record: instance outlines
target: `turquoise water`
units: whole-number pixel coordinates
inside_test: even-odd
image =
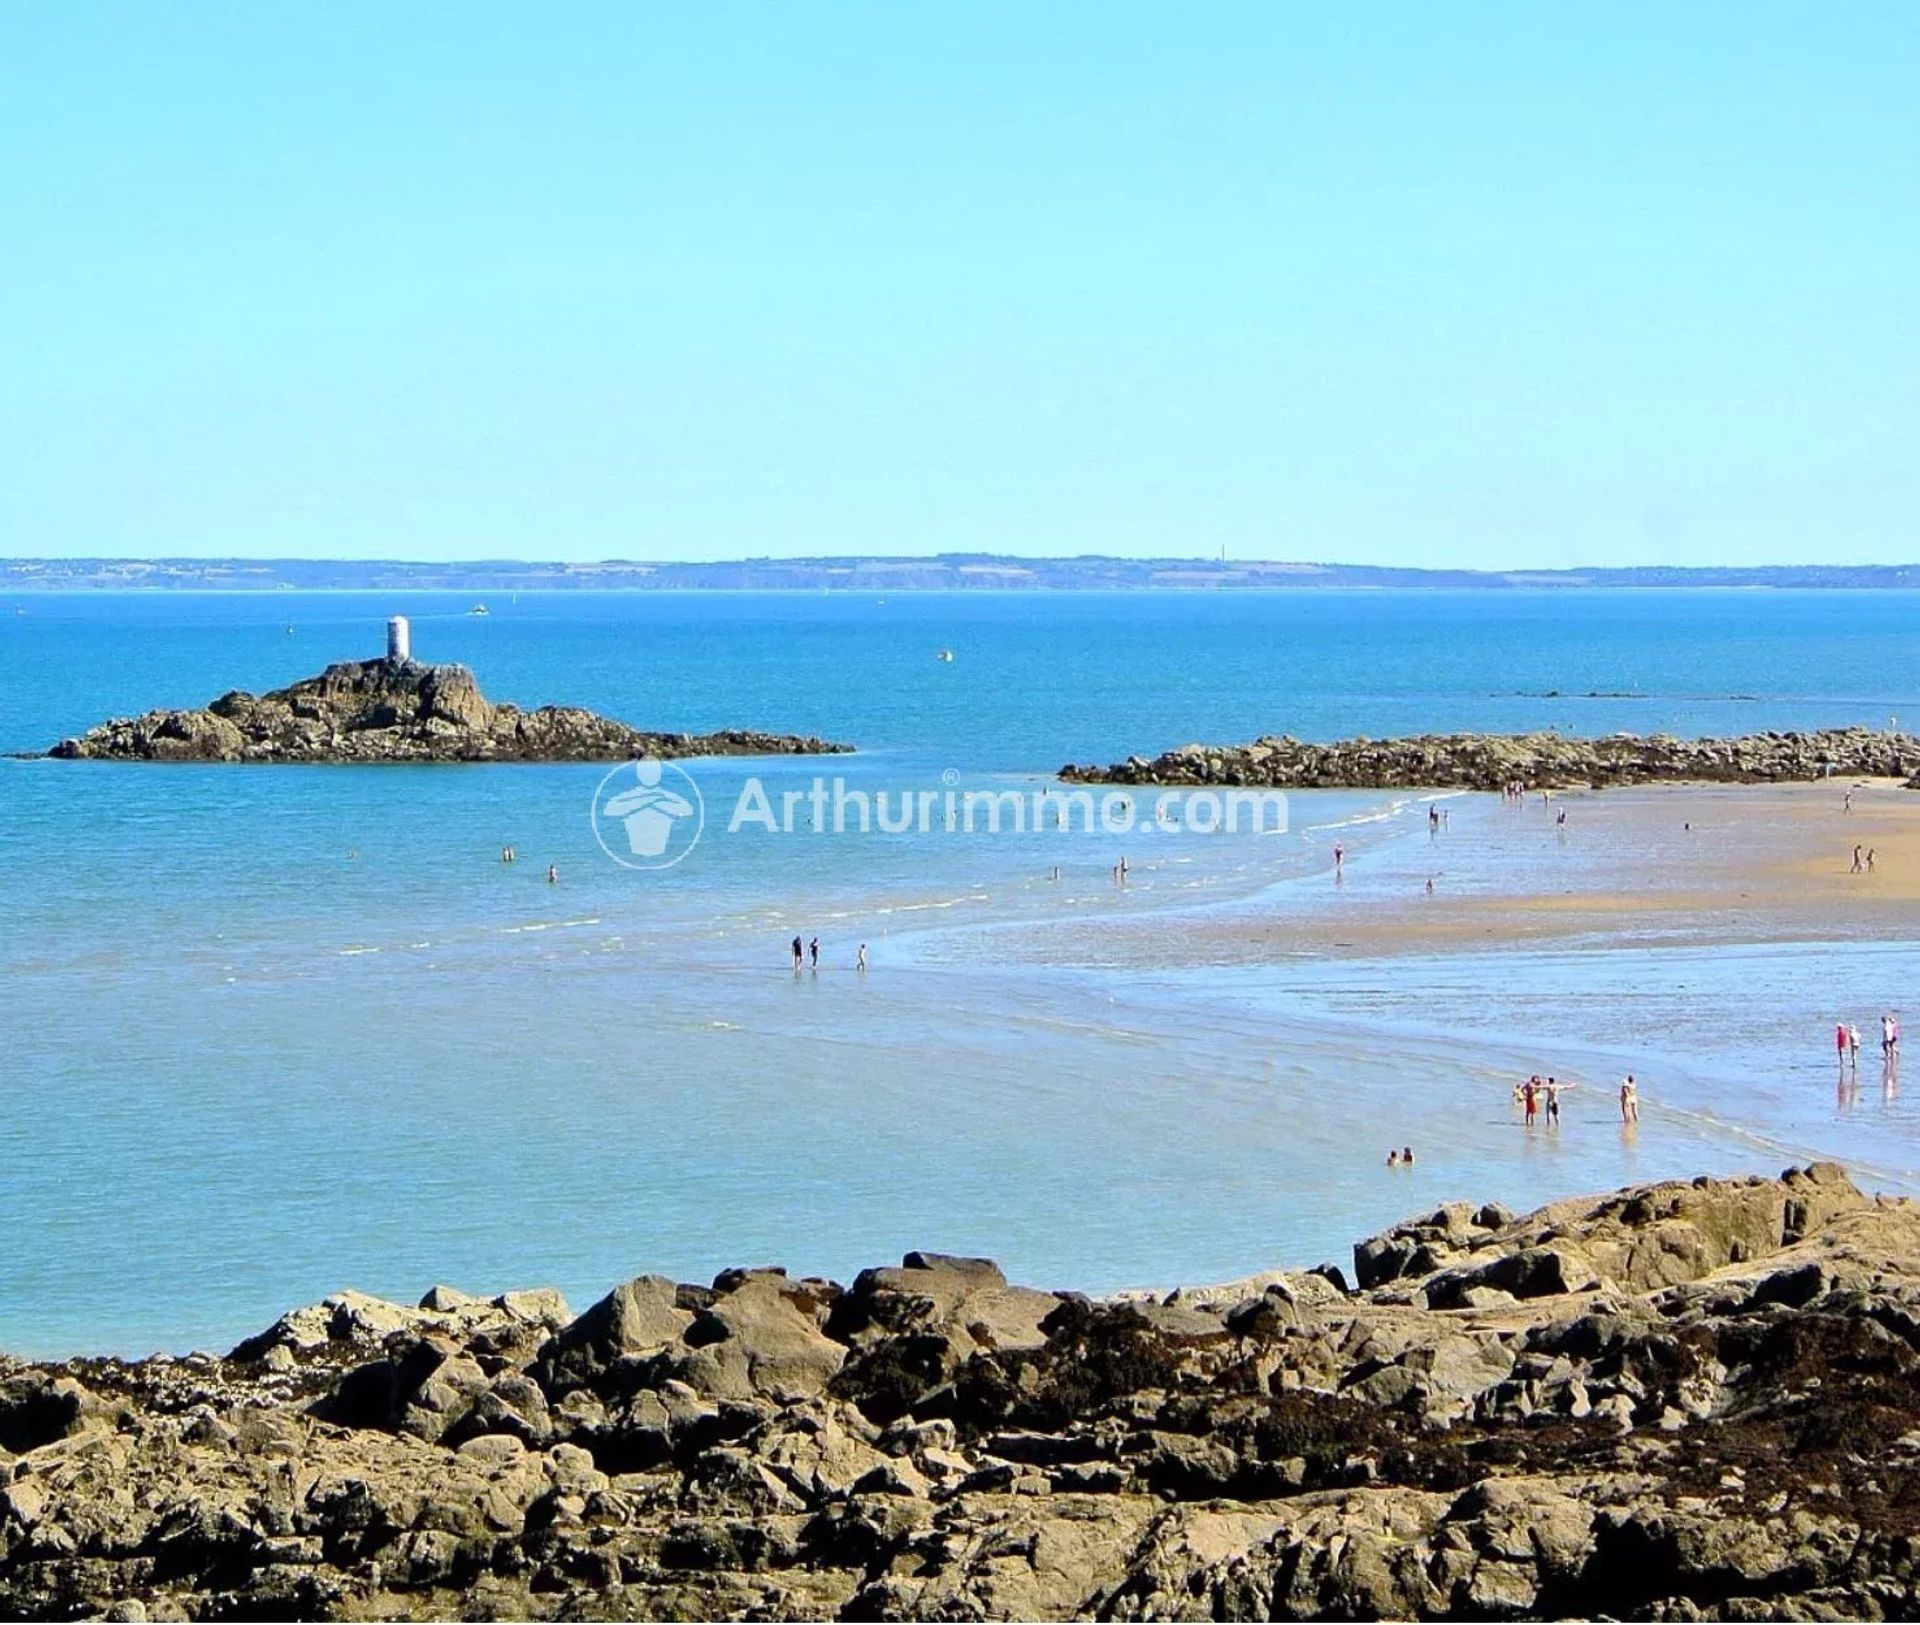
[[[1287,835],[776,836],[714,827],[675,869],[642,875],[607,862],[588,823],[599,768],[252,769],[0,762],[6,1070],[0,1129],[0,1346],[33,1352],[226,1345],[288,1306],[345,1285],[406,1297],[443,1278],[478,1288],[553,1282],[581,1302],[642,1268],[697,1278],[745,1261],[842,1274],[916,1246],[995,1254],[1025,1280],[1090,1287],[1199,1279],[1341,1255],[1353,1237],[1451,1194],[1529,1201],[1642,1175],[1777,1165],[1785,1153],[1838,1150],[1895,1187],[1920,1163],[1905,1100],[1823,1092],[1798,1026],[1837,983],[1866,1009],[1896,1003],[1920,967],[1903,943],[1661,956],[1652,952],[1163,973],[1104,962],[1102,922],[1190,910],[1302,908],[1335,837],[1361,876],[1424,837],[1424,807],[1399,797],[1296,796]],[[271,686],[380,647],[383,616],[407,611],[422,658],[466,660],[495,699],[588,704],[648,727],[806,730],[860,745],[850,760],[694,763],[710,820],[756,775],[775,793],[834,772],[867,789],[1042,788],[1058,764],[1279,730],[1316,737],[1460,727],[1706,732],[1915,718],[1913,594],[1521,593],[1106,596],[525,595],[470,618],[464,600],[414,595],[45,595],[0,602],[0,750],[36,749],[108,715]],[[1504,1081],[1542,1050],[1595,1077],[1558,1141],[1514,1146]],[[1606,1068],[1639,1061],[1663,1072],[1646,1131],[1623,1142],[1598,1091]],[[784,944],[795,932],[823,938],[820,974],[791,975]],[[1411,1175],[1384,1177],[1385,1144],[1413,1138],[1424,1152]]]

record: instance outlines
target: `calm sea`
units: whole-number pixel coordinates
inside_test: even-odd
[[[1119,840],[1048,829],[1003,838],[727,833],[719,826],[750,776],[777,794],[841,771],[855,788],[1044,788],[1058,765],[1275,731],[1314,738],[1460,728],[1720,732],[1920,719],[1913,626],[1920,595],[1828,593],[1315,593],[1250,595],[534,595],[490,597],[487,617],[444,595],[35,595],[0,601],[0,750],[35,750],[107,716],[268,688],[381,647],[384,616],[409,613],[419,657],[469,663],[493,699],[584,704],[651,728],[811,731],[861,747],[850,760],[694,763],[710,830],[683,864],[645,875],[608,862],[587,819],[601,768],[306,769],[1,762],[0,1346],[26,1352],[227,1345],[288,1306],[346,1285],[408,1298],[443,1278],[474,1289],[557,1283],[580,1303],[645,1268],[697,1279],[738,1262],[844,1274],[916,1246],[995,1254],[1021,1279],[1087,1288],[1199,1279],[1334,1256],[1367,1230],[1454,1194],[1526,1202],[1636,1176],[1758,1166],[1832,1148],[1899,1186],[1918,1160],[1905,1107],[1851,1123],[1725,1089],[1793,1035],[1711,1017],[1761,992],[1771,1012],[1814,970],[1893,1003],[1918,968],[1903,945],[1711,955],[1435,964],[1348,975],[1333,967],[1155,975],[1102,963],[1101,920],[1204,903],[1281,910],[1339,830],[1358,864],[1387,863],[1425,817],[1406,797],[1296,796],[1289,834]],[[1675,1020],[1690,1036],[1663,1130],[1626,1144],[1592,1105],[1588,1131],[1517,1157],[1498,1091],[1544,1036],[1602,1071]],[[1021,943],[1067,925],[1085,962],[1041,965]],[[1421,1140],[1420,1167],[1392,1182],[1376,1166],[1387,1138]],[[794,977],[786,940],[820,936],[821,972]]]

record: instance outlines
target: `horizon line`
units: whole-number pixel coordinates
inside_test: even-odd
[[[1304,558],[1229,558],[1184,554],[1117,554],[1090,552],[1027,555],[975,550],[948,550],[926,553],[743,554],[721,558],[646,559],[615,556],[566,559],[489,555],[436,559],[398,555],[97,553],[64,555],[0,554],[0,570],[69,571],[86,567],[217,569],[256,573],[287,565],[345,570],[391,568],[426,571],[493,569],[563,572],[614,570],[636,573],[762,568],[774,569],[943,566],[985,566],[1011,575],[1053,567],[1099,565],[1131,570],[1176,568],[1211,574],[1265,571],[1307,574],[1339,572],[1445,576],[1560,577],[1630,574],[1739,574],[1750,575],[1920,571],[1920,560],[1893,562],[1808,560],[1765,564],[1698,564],[1663,562],[1561,565],[1421,565]]]

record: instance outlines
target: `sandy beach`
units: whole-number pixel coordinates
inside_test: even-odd
[[[1199,966],[1266,963],[1278,959],[1495,950],[1515,945],[1617,942],[1651,935],[1692,944],[1906,940],[1920,921],[1920,793],[1882,779],[1846,784],[1735,786],[1678,785],[1533,795],[1515,804],[1490,795],[1463,795],[1432,803],[1445,811],[1445,826],[1406,840],[1374,843],[1366,831],[1328,830],[1321,875],[1265,894],[1257,903],[1101,923],[1102,951],[1112,962]],[[1051,952],[1069,957],[1085,951],[1085,943],[1066,931]],[[1343,872],[1334,873],[1334,842],[1347,848]],[[1863,872],[1852,872],[1854,846],[1861,847]]]

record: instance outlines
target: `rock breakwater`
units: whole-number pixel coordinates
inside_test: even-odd
[[[1279,788],[1462,788],[1496,790],[1515,784],[1531,789],[1675,782],[1779,783],[1838,777],[1913,778],[1920,772],[1920,737],[1900,732],[1850,728],[1805,732],[1770,732],[1727,738],[1684,739],[1673,736],[1620,734],[1582,739],[1554,732],[1502,735],[1460,733],[1316,744],[1277,735],[1234,746],[1185,745],[1150,760],[1136,756],[1111,766],[1067,765],[1058,776],[1070,782],[1153,785]]]
[[[115,719],[55,745],[47,754],[59,758],[156,761],[317,763],[606,761],[720,755],[837,753],[851,748],[816,738],[737,729],[704,735],[646,732],[579,708],[548,706],[529,711],[488,701],[466,667],[384,659],[335,663],[319,675],[262,695],[231,691],[200,710],[155,710],[133,718]]]
[[[0,1612],[15,1617],[1254,1618],[1913,1617],[1920,1595],[1920,1207],[1861,1195],[1836,1166],[1818,1165],[1780,1177],[1651,1185],[1515,1217],[1496,1204],[1454,1203],[1357,1246],[1352,1271],[1277,1272],[1237,1286],[1107,1302],[1014,1286],[988,1261],[919,1253],[841,1284],[735,1269],[702,1286],[638,1276],[577,1317],[549,1291],[480,1298],[437,1287],[413,1309],[349,1293],[287,1316],[225,1357],[0,1365]]]

